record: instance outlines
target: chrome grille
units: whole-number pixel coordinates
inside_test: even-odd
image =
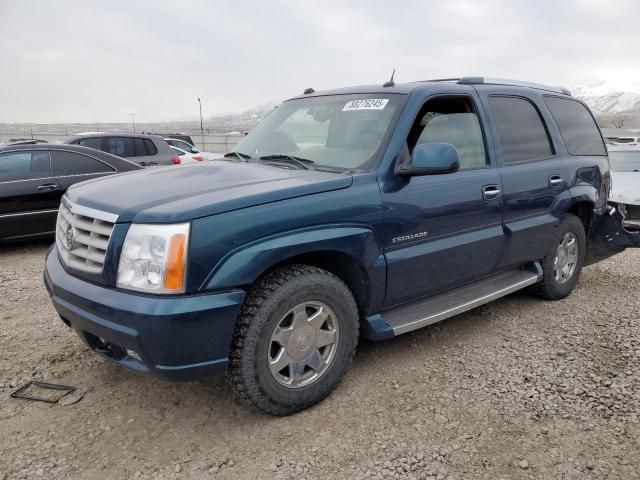
[[[106,253],[117,216],[112,214],[77,205],[64,198],[60,205],[57,219],[56,234],[56,243],[58,251],[64,263],[73,268],[92,273],[101,273],[104,266]]]

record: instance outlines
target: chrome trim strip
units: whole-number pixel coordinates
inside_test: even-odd
[[[103,172],[85,173],[81,174],[63,175],[58,175],[54,177],[56,178],[66,178],[77,177],[93,175],[109,175],[114,174],[119,172],[115,169],[114,171],[108,172]]]
[[[64,202],[67,207],[72,213],[85,216],[90,217],[112,223],[117,223],[118,215],[84,206],[73,203],[66,198]]]
[[[8,184],[13,183],[24,182],[42,180],[50,180],[54,179],[53,175],[48,177],[42,177],[25,179],[11,180],[0,181],[0,184]]]
[[[2,240],[8,240],[21,239],[31,237],[37,237],[44,236],[55,235],[55,231],[46,231],[44,232],[36,233],[20,235],[8,237],[6,237]]]
[[[445,310],[397,327],[393,328],[394,335],[398,335],[409,332],[454,316],[472,309],[478,306],[485,304],[536,283],[539,280],[537,275],[531,273],[531,277],[525,279],[484,296],[467,302],[463,304]]]
[[[46,210],[32,211],[26,212],[14,213],[4,214],[0,214],[0,218],[13,217],[17,216],[32,215],[47,213],[57,213],[59,209],[48,209]]]

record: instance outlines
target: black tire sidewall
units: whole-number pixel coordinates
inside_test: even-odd
[[[328,395],[340,381],[350,364],[358,340],[358,315],[355,302],[347,287],[336,277],[330,274],[318,272],[295,276],[277,289],[263,302],[253,317],[247,333],[247,341],[243,350],[241,360],[244,381],[256,388],[247,389],[264,398],[253,402],[264,411],[264,401],[289,413],[305,408],[318,402]],[[335,314],[339,330],[338,345],[330,366],[316,381],[304,387],[294,389],[286,387],[278,383],[271,373],[268,363],[271,336],[275,328],[287,312],[297,305],[307,301],[319,301],[329,306]]]
[[[556,237],[552,246],[543,260],[543,279],[544,287],[549,297],[555,299],[563,298],[569,295],[578,283],[584,260],[586,249],[586,236],[584,226],[582,222],[578,217],[569,214],[564,217],[559,224],[556,231]],[[572,276],[567,282],[563,283],[558,282],[555,278],[554,271],[554,262],[557,252],[557,248],[566,233],[573,233],[577,238],[579,250],[577,264]]]

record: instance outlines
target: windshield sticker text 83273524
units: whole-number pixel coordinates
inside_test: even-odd
[[[345,105],[342,110],[345,111],[370,110],[380,110],[384,109],[389,100],[382,98],[376,98],[372,99],[368,99],[354,100],[348,101]]]

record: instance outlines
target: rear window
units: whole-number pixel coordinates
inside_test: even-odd
[[[86,174],[97,173],[112,172],[115,170],[104,163],[85,155],[72,152],[60,151],[52,151],[52,170],[54,176],[65,176]]]
[[[529,101],[523,98],[513,97],[491,96],[489,102],[495,122],[501,147],[503,163],[507,165],[542,159],[553,155],[551,144],[543,121],[535,106]]]
[[[584,105],[577,101],[565,98],[550,96],[545,96],[545,101],[560,131],[562,137],[569,153],[573,155],[592,155],[599,156],[606,155],[606,150],[599,130],[592,116],[588,110]]]

